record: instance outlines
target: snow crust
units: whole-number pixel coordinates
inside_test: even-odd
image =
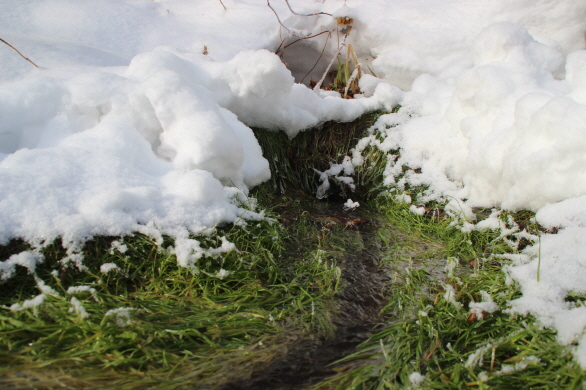
[[[256,126],[285,131],[290,136],[327,120],[349,121],[368,111],[402,105],[401,111],[381,117],[371,130],[372,136],[360,142],[351,159],[322,173],[324,189],[332,178],[350,185],[353,167],[363,163],[360,151],[372,144],[386,151],[401,150],[400,158],[387,164],[385,183],[397,187],[425,185],[428,189],[417,201],[399,190],[397,198],[408,203],[451,198],[449,210],[467,230],[490,228],[526,235],[511,223],[503,224],[496,213],[479,226],[474,225],[472,207],[536,210],[538,223],[550,230],[514,259],[507,272],[521,287],[524,296],[512,302],[509,312],[535,315],[544,325],[557,329],[560,344],[571,345],[580,364],[586,369],[586,310],[581,303],[565,302],[569,294],[586,294],[586,97],[586,2],[571,0],[327,0],[297,0],[290,3],[298,14],[320,12],[353,18],[352,30],[342,29],[331,15],[303,16],[292,14],[282,0],[270,2],[288,31],[308,37],[326,31],[330,32],[283,47],[297,39],[282,28],[264,0],[224,0],[227,11],[216,1],[151,0],[5,0],[0,3],[0,36],[41,67],[36,69],[5,44],[0,45],[0,245],[18,237],[33,244],[34,250],[15,255],[0,264],[0,280],[8,279],[20,265],[32,272],[42,258],[35,249],[60,238],[69,250],[69,261],[80,268],[84,265],[76,250],[95,235],[121,236],[139,231],[156,238],[164,234],[174,237],[179,264],[195,268],[200,257],[234,249],[227,241],[219,248],[204,251],[189,234],[207,231],[219,224],[262,218],[262,213],[242,207],[247,191],[270,177],[269,167],[250,127]],[[335,93],[316,93],[298,81],[321,78],[347,32],[346,45],[352,44],[363,70],[370,69],[374,75],[361,78],[362,96],[347,101]],[[36,308],[52,292],[38,279],[41,295],[12,309]],[[87,314],[78,299],[71,297],[72,309],[84,318]],[[488,311],[493,308],[489,297],[473,309]],[[284,63],[274,53],[281,47]],[[224,269],[216,277],[230,275]],[[412,212],[423,211],[413,204]]]

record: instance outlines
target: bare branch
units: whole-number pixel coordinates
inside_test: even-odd
[[[288,44],[283,47],[283,44],[286,38],[282,39],[281,43],[279,47],[276,52],[276,54],[277,54],[285,49],[290,46],[298,42],[303,40],[312,38],[316,37],[325,33],[331,33],[331,31],[326,30],[314,35],[306,37],[302,37]]]
[[[322,12],[311,14],[300,14],[293,11],[290,5],[288,0],[285,0],[286,3],[288,7],[291,12],[292,13],[299,16],[309,16],[322,15],[320,14],[332,16],[332,14]]]
[[[279,17],[277,13],[270,4],[270,0],[267,0],[267,4],[271,10],[272,10],[276,17],[280,25],[284,28],[291,34],[293,35],[289,29],[285,26],[284,26]]]
[[[275,54],[279,55],[282,59],[282,57],[284,54],[284,49],[283,45],[287,37],[281,39],[281,42],[278,48],[275,52]]]
[[[280,25],[287,30],[287,31],[290,35],[295,36],[301,38],[306,38],[295,33],[285,26],[281,21],[277,13],[270,3],[270,0],[267,0],[267,4],[271,10],[272,10],[276,17]],[[304,16],[306,15],[302,15],[300,16]]]
[[[311,36],[305,37],[300,38],[295,41],[288,44],[282,49],[284,49],[302,40],[313,38],[325,33],[331,33],[331,31],[327,30]]]
[[[321,85],[325,78],[334,61],[345,45],[346,40],[348,35],[348,33],[346,33],[340,46],[334,55],[332,59],[328,65],[322,77],[313,89],[315,92],[319,93],[319,88],[320,90]]]
[[[328,41],[331,36],[331,32],[326,39],[326,41],[320,55],[314,65],[307,73],[303,78],[301,81],[302,84],[305,79],[313,70],[317,65],[322,57],[326,47]],[[295,43],[294,41],[293,43]]]
[[[223,0],[219,0],[225,11],[227,11],[226,7],[225,6],[222,1]]]
[[[14,47],[4,40],[0,38],[0,42],[1,41],[17,52],[22,58],[29,62],[37,68],[39,68],[35,63],[28,58],[26,57],[19,51]]]

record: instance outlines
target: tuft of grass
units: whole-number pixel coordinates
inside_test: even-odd
[[[301,132],[295,138],[290,139],[282,132],[276,132],[264,129],[252,129],[263,151],[263,155],[269,162],[272,174],[269,182],[275,192],[283,194],[290,190],[300,190],[309,194],[315,194],[320,184],[319,177],[314,170],[323,171],[329,169],[332,163],[341,163],[346,156],[350,156],[350,151],[355,145],[357,141],[367,135],[367,129],[375,123],[376,119],[386,112],[379,111],[366,114],[352,122],[345,123],[327,122],[318,127]],[[378,176],[382,171],[379,165],[373,172],[361,171],[362,183],[366,185],[375,181],[374,176],[381,180],[382,176]],[[334,197],[352,195],[352,190],[346,186],[339,186],[331,181],[332,187],[330,194]],[[381,155],[377,164],[381,164],[383,159]]]
[[[340,57],[337,55],[337,69],[332,77],[332,83],[326,86],[326,89],[329,89],[340,92],[344,98],[352,97],[356,94],[361,92],[358,84],[362,74],[361,67],[354,50],[352,44],[349,44],[347,48],[346,58],[344,62],[340,61]]]

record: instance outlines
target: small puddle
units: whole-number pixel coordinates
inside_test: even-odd
[[[287,352],[260,370],[253,372],[248,380],[234,381],[221,386],[218,390],[291,390],[302,389],[315,384],[341,370],[349,368],[347,362],[342,368],[331,364],[355,351],[356,347],[377,331],[384,320],[380,313],[386,302],[384,295],[389,276],[388,271],[380,267],[381,254],[384,249],[383,244],[377,234],[379,222],[362,207],[355,211],[348,213],[343,212],[343,203],[327,203],[314,199],[310,201],[302,200],[306,215],[319,226],[330,228],[331,234],[335,234],[342,238],[343,254],[335,260],[342,271],[342,281],[340,290],[336,297],[336,308],[333,323],[337,327],[332,337],[324,338],[315,336],[294,340],[287,347]],[[299,213],[283,212],[284,222],[299,218]],[[292,252],[297,248],[291,247]]]

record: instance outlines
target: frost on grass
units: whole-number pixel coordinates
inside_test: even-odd
[[[131,319],[131,312],[137,310],[133,308],[128,308],[122,307],[120,308],[112,309],[107,311],[104,316],[107,317],[111,316],[115,316],[116,320],[116,324],[121,327],[130,325],[134,323]]]
[[[480,291],[481,296],[482,298],[482,302],[469,302],[469,309],[471,313],[475,314],[478,320],[482,319],[485,313],[493,313],[499,309],[498,305],[493,301],[491,296],[485,291]]]
[[[231,273],[232,272],[225,270],[223,268],[216,272],[214,276],[219,279],[223,279],[225,277],[230,275]]]
[[[25,300],[22,304],[16,303],[10,306],[10,310],[13,311],[19,311],[31,308],[36,308],[44,303],[46,296],[45,294],[40,294],[35,297],[29,300]]]
[[[492,350],[493,346],[492,344],[486,344],[475,351],[469,355],[465,364],[465,367],[470,368],[478,366],[482,366],[482,362],[484,358],[485,354]]]
[[[452,286],[448,284],[444,284],[443,286],[445,290],[443,297],[449,302],[457,309],[462,309],[463,305],[459,302],[456,301],[456,292],[453,286]]]
[[[459,264],[459,259],[453,257],[449,257],[446,261],[445,269],[446,273],[446,277],[450,279],[455,277],[454,273]]]
[[[540,363],[540,359],[534,356],[528,356],[523,359],[523,361],[519,362],[514,365],[503,365],[500,370],[495,372],[494,375],[496,376],[510,374],[517,371],[521,371],[525,369],[530,365],[535,365]]]
[[[541,360],[535,356],[525,356],[522,361],[512,365],[503,364],[500,370],[489,373],[482,371],[484,372],[479,373],[478,377],[481,382],[486,382],[495,377],[512,374],[513,373],[524,370],[528,367],[538,365],[540,364]]]
[[[79,315],[81,319],[89,318],[89,314],[86,310],[82,304],[77,298],[73,297],[70,299],[71,307],[69,308],[69,312],[74,312]]]
[[[100,272],[103,273],[108,273],[112,271],[120,272],[122,270],[114,263],[105,263],[100,266]]]

